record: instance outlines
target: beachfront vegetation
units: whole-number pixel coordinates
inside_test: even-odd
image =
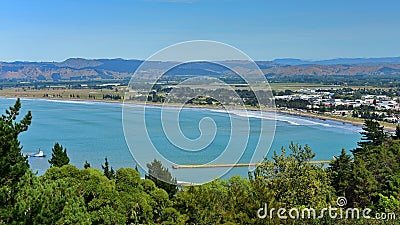
[[[184,186],[176,189],[176,181],[157,159],[148,165],[149,175],[142,179],[137,169],[129,168],[121,168],[114,173],[107,160],[102,171],[86,165],[84,170],[68,164],[49,168],[43,176],[37,176],[29,168],[27,158],[22,155],[18,135],[27,130],[32,118],[29,112],[22,120],[16,121],[22,104],[17,100],[16,104],[8,110],[0,119],[0,224],[397,224],[399,220],[389,219],[384,220],[362,219],[331,218],[327,212],[320,218],[279,219],[275,210],[271,219],[269,214],[263,219],[257,218],[257,212],[267,204],[269,209],[285,208],[289,210],[294,207],[299,209],[312,208],[320,215],[321,210],[330,206],[337,207],[336,197],[346,197],[347,203],[343,208],[353,207],[362,209],[371,208],[370,216],[375,217],[376,213],[384,213],[389,217],[400,210],[400,141],[397,136],[391,137],[387,136],[376,121],[366,121],[363,133],[363,139],[359,144],[359,149],[354,151],[352,155],[343,150],[328,166],[309,164],[315,156],[310,147],[291,143],[288,150],[283,147],[279,153],[275,152],[271,159],[267,158],[246,178],[234,176],[227,180],[217,180],[198,186]],[[161,177],[165,181],[172,181],[171,187],[159,182],[155,177]]]

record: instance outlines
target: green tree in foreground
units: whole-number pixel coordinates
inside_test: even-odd
[[[0,221],[3,217],[6,223],[10,219],[8,214],[6,213],[8,206],[15,204],[15,194],[17,191],[17,184],[25,173],[29,170],[29,166],[27,162],[27,157],[23,156],[21,153],[22,148],[18,139],[19,134],[27,130],[32,120],[31,112],[29,111],[20,122],[15,121],[20,112],[21,106],[20,99],[17,99],[16,103],[6,111],[6,113],[0,117]]]
[[[90,163],[89,163],[86,161],[85,160],[84,169],[87,169],[91,167]]]
[[[91,224],[88,212],[87,211],[83,197],[78,195],[76,186],[63,179],[51,180],[44,180],[37,177],[29,170],[21,179],[20,183],[18,185],[18,192],[16,195],[16,202],[11,211],[9,212],[12,218],[13,224]]]
[[[288,208],[295,207],[301,209],[312,207],[318,211],[330,205],[335,206],[336,195],[345,195],[348,201],[347,207],[372,208],[372,218],[375,212],[400,213],[400,140],[376,138],[382,134],[379,124],[372,124],[374,129],[366,127],[364,137],[368,143],[360,147],[360,151],[354,154],[354,162],[345,151],[330,163],[330,168],[310,163],[315,155],[307,145],[303,147],[297,144],[290,144],[288,153],[283,147],[281,154],[275,153],[272,159],[268,158],[256,167],[255,171],[249,175],[249,179],[234,176],[227,180],[216,180],[202,185],[176,188],[176,181],[160,161],[155,160],[148,164],[149,172],[148,179],[142,179],[137,169],[129,168],[117,170],[114,176],[113,168],[109,169],[108,159],[103,167],[104,172],[94,168],[79,169],[72,165],[54,166],[48,169],[44,175],[36,176],[29,168],[25,158],[21,154],[17,135],[26,130],[31,120],[30,113],[20,122],[14,121],[21,105],[18,100],[16,104],[0,118],[0,167],[5,170],[0,170],[0,224],[375,224],[400,224],[400,220],[386,220],[330,218],[327,213],[321,218],[278,219],[276,209],[281,207]],[[274,217],[261,219],[257,215],[258,210],[268,204],[268,209],[275,208]],[[57,146],[58,151],[67,153],[61,146]],[[15,167],[9,161],[15,162],[19,166]]]
[[[103,165],[102,166],[103,171],[105,176],[109,179],[114,179],[115,177],[115,173],[113,168],[111,166],[111,170],[110,168],[107,157],[105,159],[105,164]]]
[[[354,167],[352,180],[351,180],[353,188],[353,195],[350,200],[350,202],[353,206],[360,207],[365,207],[372,204],[372,202],[377,196],[378,183],[374,175],[375,170],[371,170],[368,166],[368,162],[360,158],[356,157],[354,162],[355,166]]]
[[[367,150],[369,146],[374,146],[382,144],[385,140],[386,140],[387,136],[384,131],[383,126],[380,125],[378,121],[368,119],[364,121],[363,133],[362,131],[361,133],[362,137],[362,141],[358,142],[358,144],[360,147],[355,149],[352,153],[358,153],[362,151],[366,151]]]
[[[337,157],[335,157],[333,161],[329,164],[328,172],[330,173],[331,179],[331,184],[335,191],[338,196],[346,197],[347,198],[353,194],[351,190],[351,185],[353,166],[351,155],[347,154],[345,150],[343,149],[342,148],[341,154]]]
[[[51,167],[61,167],[68,164],[70,160],[67,154],[66,149],[66,148],[64,149],[62,145],[60,145],[57,141],[54,146],[52,150],[52,157],[49,161],[49,162],[51,165]]]
[[[166,168],[162,165],[161,161],[154,159],[152,163],[148,163],[147,165],[148,169],[148,175],[146,175],[146,179],[149,179],[153,181],[156,185],[156,186],[165,190],[166,190],[170,197],[172,197],[176,194],[177,190],[177,183],[176,178],[173,178],[171,174],[168,170],[168,168]]]
[[[261,193],[272,193],[276,202],[291,207],[308,206],[312,206],[318,209],[326,207],[332,200],[333,192],[328,175],[322,166],[309,163],[315,157],[308,145],[303,146],[291,143],[289,146],[291,152],[286,156],[286,150],[282,147],[282,152],[279,156],[275,151],[272,160],[267,159],[262,163],[258,165],[250,179],[254,186],[258,187],[256,190]],[[270,202],[266,198],[263,202]]]
[[[27,130],[31,123],[32,118],[30,110],[20,122],[16,122],[17,117],[21,108],[21,104],[20,99],[17,99],[15,105],[6,110],[6,114],[0,117],[0,185],[6,185],[13,184],[19,181],[19,178],[23,176],[29,167],[27,161],[27,157],[23,156],[21,153],[22,148],[18,139],[18,135],[23,132]]]

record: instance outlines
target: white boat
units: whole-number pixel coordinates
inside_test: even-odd
[[[39,150],[40,151],[34,154],[30,155],[30,157],[45,157],[46,156],[43,151]]]

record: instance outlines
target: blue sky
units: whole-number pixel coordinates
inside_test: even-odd
[[[104,0],[91,1],[75,0],[43,0],[37,1],[3,0],[0,5],[0,61],[62,61],[70,57],[97,58],[111,58],[144,59],[160,49],[177,42],[201,39],[220,41],[237,47],[256,60],[268,60],[278,58],[326,59],[341,57],[369,57],[400,56],[400,1],[338,0],[277,0],[248,1],[222,0],[125,0],[108,1]]]

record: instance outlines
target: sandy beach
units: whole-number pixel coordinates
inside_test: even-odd
[[[144,102],[140,101],[130,101],[116,100],[104,99],[96,98],[98,99],[80,98],[58,98],[54,97],[50,98],[42,97],[42,95],[28,94],[28,96],[26,92],[15,92],[11,94],[10,92],[0,92],[0,97],[9,98],[28,98],[52,100],[63,101],[85,101],[98,102],[119,103],[143,105],[143,104],[160,107],[164,106],[173,107],[182,107],[180,104],[168,103]],[[248,107],[248,105],[245,109],[253,111],[263,110],[264,111],[274,111],[278,113],[294,116],[313,118],[323,120],[328,120],[340,122],[350,124],[357,126],[363,126],[363,120],[356,118],[351,118],[322,114],[292,110],[272,109],[253,107]],[[217,109],[224,109],[226,108],[220,106],[214,105],[185,105],[184,108],[194,108]],[[395,125],[379,121],[386,131],[391,132],[395,130]],[[242,110],[245,108],[243,107],[227,106],[226,109],[234,110]]]

